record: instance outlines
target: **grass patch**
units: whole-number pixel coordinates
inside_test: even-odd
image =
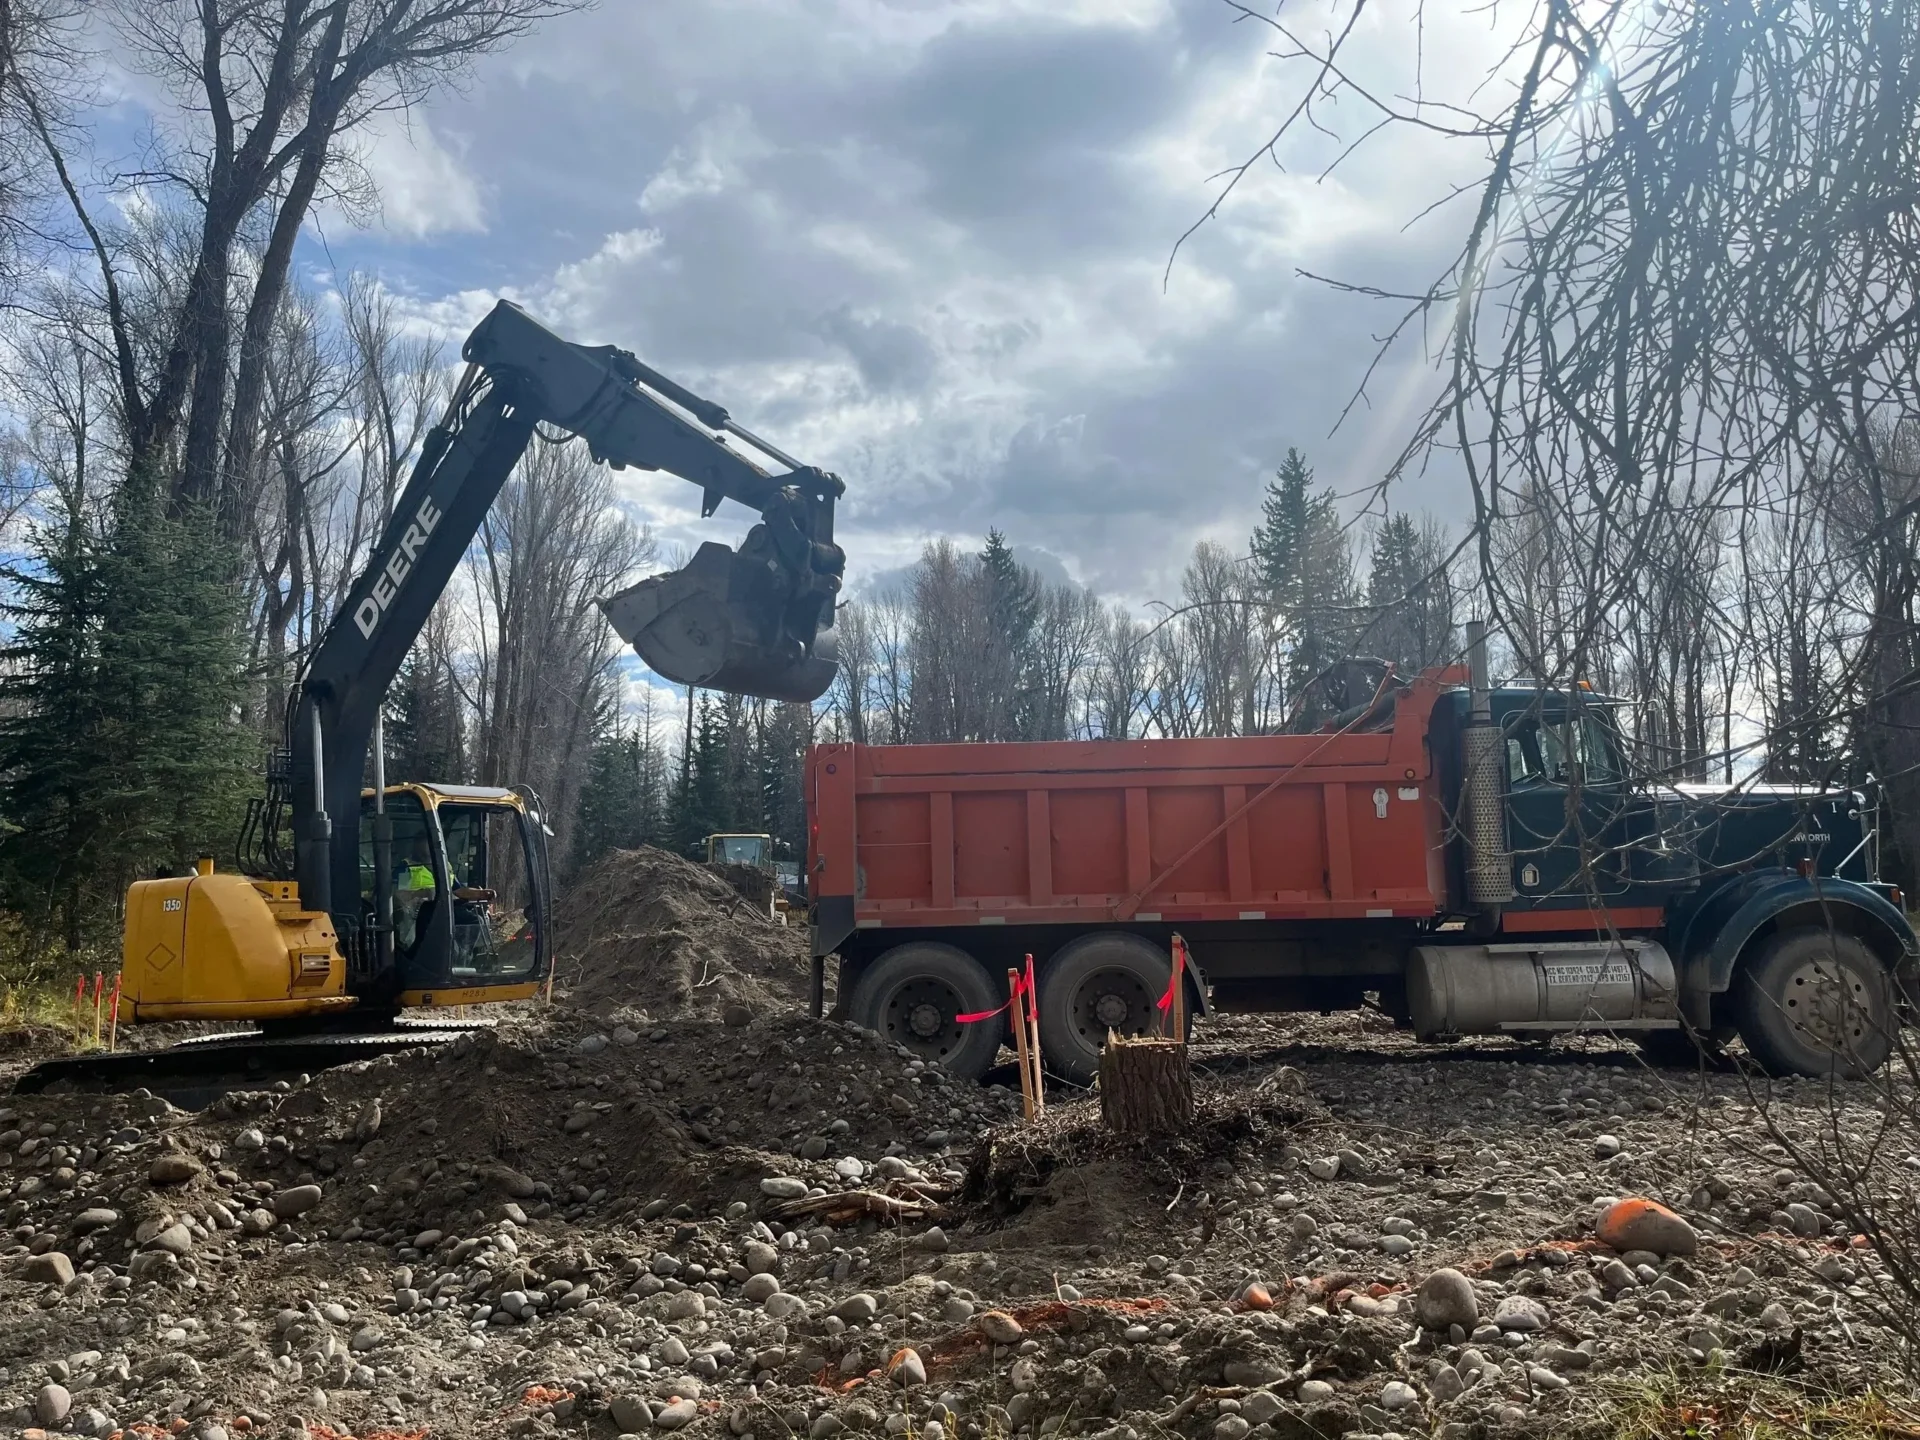
[[[72,983],[0,985],[0,1049],[12,1051],[50,1049],[89,1050],[95,1048],[91,980],[89,976],[87,1002],[76,1012]],[[101,1007],[102,1045],[105,1040],[108,1017],[108,1001],[103,999]],[[106,983],[110,994],[111,977]]]
[[[1669,1372],[1622,1382],[1607,1392],[1610,1402],[1580,1433],[1596,1440],[1788,1440],[1920,1440],[1920,1402],[1874,1389],[1868,1384],[1842,1394],[1785,1378],[1732,1369],[1689,1373]]]

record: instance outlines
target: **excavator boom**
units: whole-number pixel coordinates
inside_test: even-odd
[[[702,487],[704,516],[729,499],[761,514],[737,552],[721,544],[704,544],[689,565],[601,601],[614,627],[655,671],[673,681],[799,702],[824,694],[836,671],[830,625],[845,558],[833,541],[833,511],[843,483],[822,470],[796,465],[734,424],[724,409],[684,389],[617,347],[586,347],[563,340],[517,306],[503,299],[471,333],[462,351],[469,366],[442,423],[433,429],[372,557],[313,655],[289,728],[296,875],[303,906],[344,919],[333,900],[357,894],[360,856],[350,821],[336,834],[332,817],[355,817],[373,728],[384,695],[513,467],[542,427],[584,441],[594,458],[616,467],[666,471]],[[790,469],[772,474],[731,443],[737,438]]]

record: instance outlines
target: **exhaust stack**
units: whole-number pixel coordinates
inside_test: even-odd
[[[1467,847],[1467,897],[1478,908],[1491,911],[1513,900],[1512,858],[1506,842],[1505,791],[1501,731],[1492,722],[1485,622],[1471,619],[1466,624],[1471,708],[1462,736],[1464,762],[1460,824]]]

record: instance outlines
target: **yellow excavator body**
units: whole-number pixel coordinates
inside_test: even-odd
[[[301,909],[293,882],[253,879],[234,873],[214,873],[208,861],[193,875],[136,882],[129,888],[123,946],[123,999],[130,1020],[278,1020],[352,1008],[356,1000],[346,992],[346,969],[329,916]]]

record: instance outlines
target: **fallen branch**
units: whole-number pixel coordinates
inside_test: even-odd
[[[787,1220],[805,1217],[823,1217],[830,1223],[849,1223],[862,1217],[874,1217],[894,1223],[907,1220],[939,1218],[945,1214],[943,1207],[920,1201],[903,1199],[873,1191],[855,1190],[802,1198],[778,1203],[768,1209],[770,1217]]]

